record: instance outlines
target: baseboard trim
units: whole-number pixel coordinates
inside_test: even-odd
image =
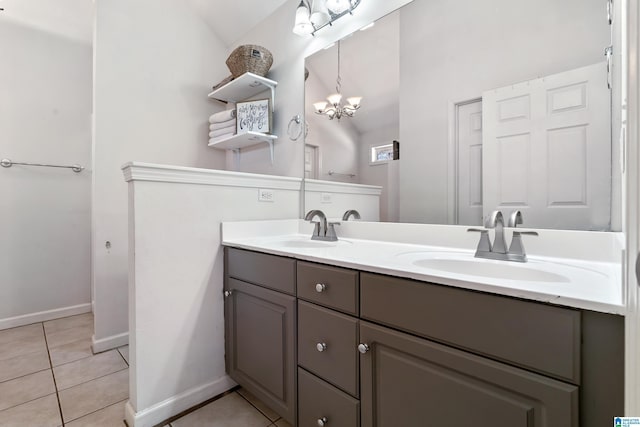
[[[119,347],[123,346],[128,345],[129,340],[129,336],[128,332],[96,340],[95,335],[92,336],[92,349],[93,353],[99,353]]]
[[[12,328],[56,319],[64,317],[92,312],[92,307],[91,303],[87,303],[66,307],[33,313],[2,319],[0,319],[0,330]]]
[[[140,411],[136,412],[129,401],[125,404],[125,419],[129,427],[152,427],[182,412],[229,390],[237,385],[229,376],[226,375],[214,381],[188,390]]]

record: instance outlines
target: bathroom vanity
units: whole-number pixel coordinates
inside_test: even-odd
[[[582,307],[554,305],[526,299],[486,292],[414,278],[379,268],[348,268],[332,259],[333,248],[293,237],[279,250],[268,249],[270,245],[225,237],[225,306],[227,371],[232,378],[271,407],[292,424],[300,426],[401,426],[426,425],[531,426],[598,426],[610,424],[612,417],[623,413],[624,371],[624,317]]]

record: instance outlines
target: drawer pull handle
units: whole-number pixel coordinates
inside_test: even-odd
[[[368,352],[370,348],[367,344],[362,343],[358,345],[358,351],[362,354],[364,354]]]
[[[322,417],[317,420],[317,424],[319,427],[323,427],[328,423],[328,419],[326,417]]]
[[[322,283],[319,283],[315,285],[315,288],[316,292],[321,293],[326,290],[326,285]]]
[[[224,292],[224,297],[228,297],[232,295],[232,291],[226,290]]]
[[[317,343],[316,346],[317,351],[320,352],[324,352],[327,348],[327,347],[326,343]]]

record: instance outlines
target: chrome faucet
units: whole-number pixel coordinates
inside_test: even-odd
[[[479,229],[471,228],[466,231],[473,232],[480,232],[481,236],[476,250],[475,257],[518,262],[526,262],[527,259],[521,239],[521,235],[538,235],[538,232],[528,231],[514,231],[511,243],[508,250],[507,249],[504,233],[504,219],[501,211],[497,210],[492,212],[485,222],[485,229]],[[522,215],[520,211],[516,210],[510,214],[507,226],[515,228],[518,224],[522,224]],[[494,241],[492,245],[487,230],[491,228],[495,229]]]
[[[334,226],[341,224],[337,222],[333,223],[328,223],[326,216],[321,210],[311,210],[305,215],[304,219],[311,222],[315,224],[314,231],[311,237],[312,240],[333,241],[338,241]],[[320,221],[313,221],[314,217],[318,217]]]
[[[347,210],[344,214],[342,218],[342,220],[347,221],[349,220],[350,216],[354,216],[352,217],[357,220],[361,219],[361,217],[358,211],[353,209],[351,210]]]

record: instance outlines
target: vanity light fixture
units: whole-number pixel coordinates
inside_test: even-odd
[[[341,83],[340,70],[340,41],[337,42],[338,62],[338,72],[336,82],[336,93],[332,94],[327,97],[328,103],[324,101],[314,103],[314,109],[316,114],[324,114],[331,120],[335,118],[339,120],[342,116],[353,117],[356,110],[360,108],[362,97],[353,97],[347,98],[348,105],[342,105]]]
[[[331,25],[334,21],[347,14],[352,14],[353,10],[360,4],[361,0],[301,0],[296,10],[295,21],[293,29],[294,33],[301,36],[313,34],[320,29],[328,25]]]

